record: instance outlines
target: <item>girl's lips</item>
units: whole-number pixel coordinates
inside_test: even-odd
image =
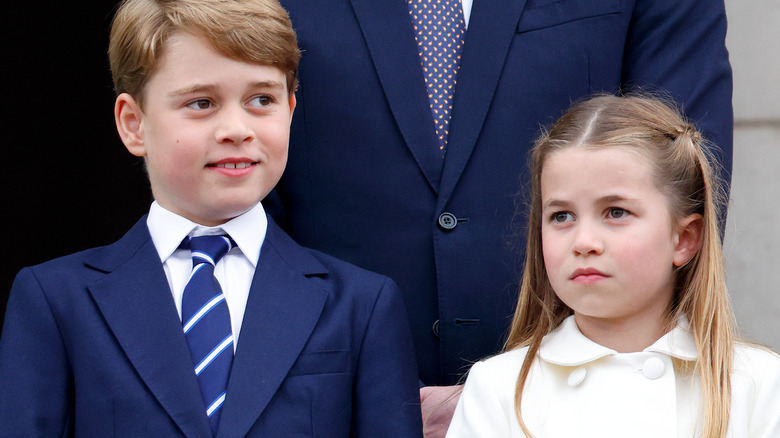
[[[570,279],[575,282],[583,284],[591,284],[606,278],[609,276],[595,269],[591,268],[582,268],[577,270],[571,275]]]

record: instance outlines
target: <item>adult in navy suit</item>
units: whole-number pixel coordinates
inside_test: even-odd
[[[318,437],[414,437],[422,435],[417,370],[412,339],[400,293],[392,280],[298,245],[268,218],[260,202],[279,180],[286,162],[299,52],[289,17],[276,0],[127,0],[120,5],[112,25],[109,54],[117,95],[114,112],[118,133],[128,151],[144,160],[155,200],[148,213],[120,241],[21,270],[12,287],[0,344],[0,436]],[[222,253],[197,245],[204,240],[222,245]]]
[[[524,231],[510,228],[516,212],[524,213],[523,197],[528,151],[541,126],[553,122],[575,101],[595,92],[618,92],[639,87],[649,91],[666,90],[718,148],[726,179],[731,165],[732,132],[731,71],[725,46],[726,22],[723,0],[474,0],[470,13],[455,90],[446,155],[441,157],[406,0],[280,0],[290,15],[303,52],[297,110],[293,119],[289,163],[274,197],[263,202],[296,241],[392,277],[399,285],[410,317],[422,382],[431,386],[456,384],[472,362],[501,350],[514,307],[522,256],[517,245]]]

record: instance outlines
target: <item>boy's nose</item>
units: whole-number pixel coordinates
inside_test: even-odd
[[[597,255],[602,253],[604,249],[603,240],[602,240],[598,231],[598,226],[588,221],[581,221],[578,222],[574,231],[574,240],[572,248],[575,255]]]
[[[220,116],[219,125],[216,131],[216,138],[219,143],[232,143],[238,145],[254,140],[254,133],[246,119],[247,115],[241,114],[243,110],[237,111],[226,111]]]

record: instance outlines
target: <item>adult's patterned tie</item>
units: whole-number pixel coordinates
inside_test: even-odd
[[[216,434],[222,407],[224,401],[233,358],[233,337],[229,312],[220,284],[214,276],[214,266],[235,244],[227,235],[194,237],[183,242],[182,248],[190,247],[192,255],[193,269],[189,280],[184,290],[182,300],[182,315],[183,329],[189,348],[213,433]]]
[[[414,29],[429,99],[442,156],[445,155],[448,138],[453,96],[456,83],[458,67],[464,42],[465,24],[460,0],[407,0]]]

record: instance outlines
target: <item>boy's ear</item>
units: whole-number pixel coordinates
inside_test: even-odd
[[[143,114],[136,100],[130,95],[126,93],[122,93],[116,98],[114,112],[116,126],[120,137],[126,147],[130,153],[136,156],[142,157],[146,155],[144,140],[143,119]]]
[[[673,263],[677,268],[683,266],[693,258],[702,246],[703,228],[703,217],[699,214],[693,214],[682,219],[678,224],[675,251]]]
[[[291,93],[289,98],[289,102],[288,102],[290,110],[290,123],[292,120],[292,116],[294,112],[297,102],[295,95],[295,93]]]

